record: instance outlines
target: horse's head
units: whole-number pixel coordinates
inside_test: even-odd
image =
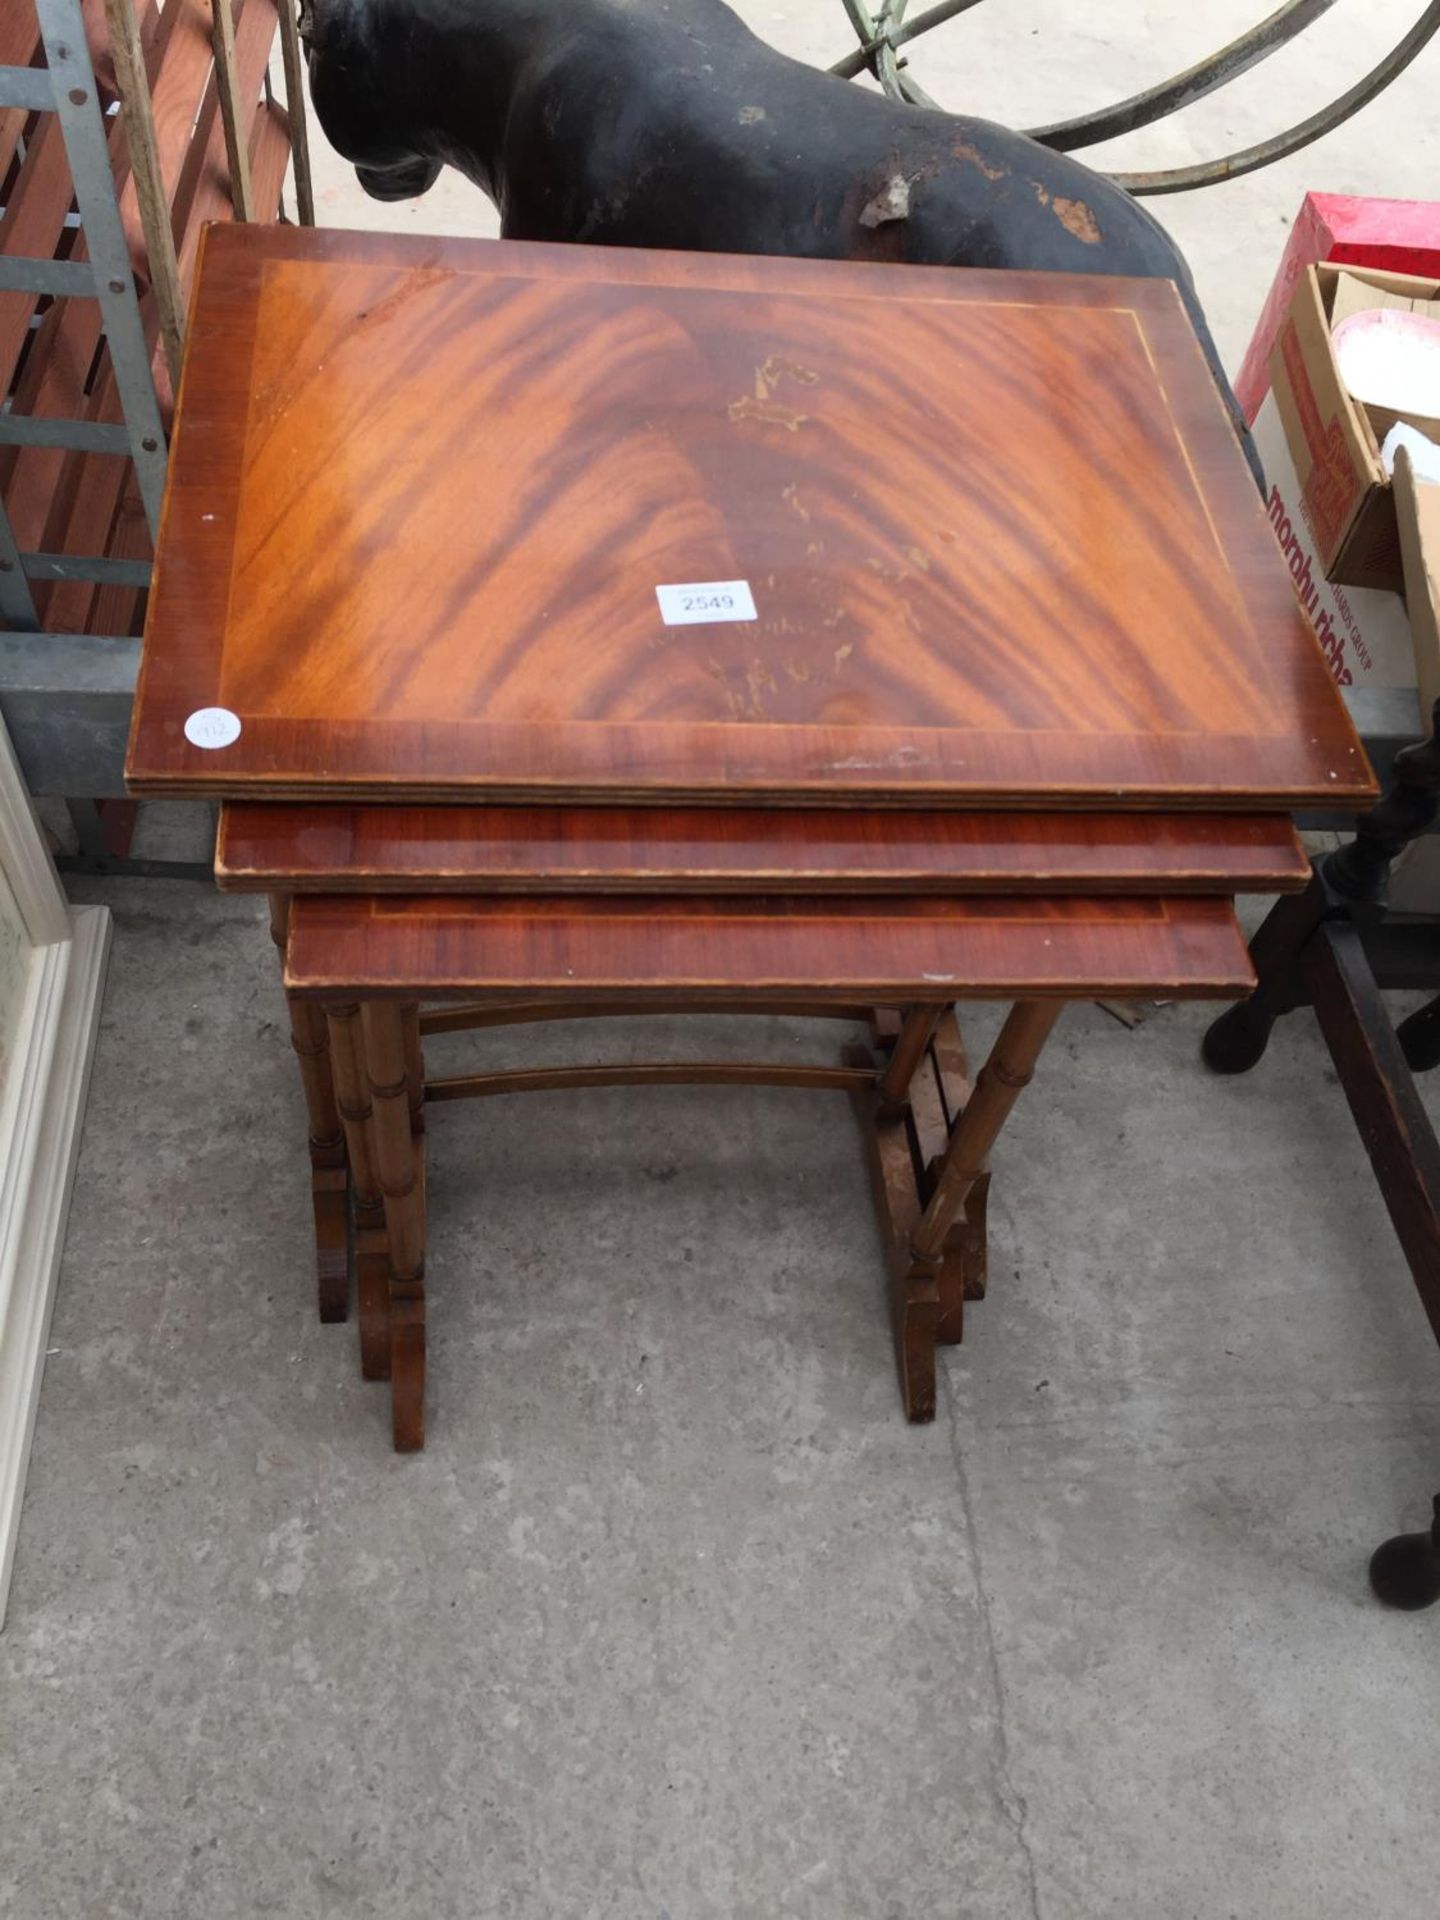
[[[300,0],[299,31],[306,50],[313,107],[330,144],[354,164],[358,181],[367,194],[384,202],[416,198],[434,184],[443,162],[431,150],[424,115],[415,104],[423,95],[420,49],[410,41],[410,59],[395,44],[397,23],[384,0]]]

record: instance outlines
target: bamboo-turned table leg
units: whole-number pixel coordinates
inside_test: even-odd
[[[308,1114],[319,1317],[325,1323],[343,1322],[348,1314],[350,1243],[347,1153],[335,1096],[324,1015],[315,1005],[287,997],[293,1049],[298,1057]],[[290,897],[274,894],[270,899],[270,935],[283,957],[288,930]]]
[[[875,1147],[893,1163],[902,1184],[907,1154],[921,1206],[929,1199],[950,1132],[972,1091],[963,1045],[952,1007],[908,1008],[898,1020],[871,1121]],[[988,1172],[972,1187],[947,1239],[936,1281],[938,1295],[937,1343],[958,1344],[963,1336],[963,1301],[984,1296],[986,1271],[986,1208],[989,1180]]]
[[[1058,1001],[1023,1001],[1013,1006],[938,1159],[916,1179],[888,1139],[882,1110],[872,1131],[871,1167],[888,1241],[892,1310],[902,1394],[907,1416],[914,1423],[934,1419],[936,1394],[936,1350],[939,1339],[957,1339],[963,1313],[965,1262],[952,1257],[957,1230],[966,1230],[968,1211],[985,1192],[988,1156],[1065,1003]]]
[[[394,1443],[397,1451],[416,1451],[424,1446],[425,1326],[424,1268],[425,1228],[423,1136],[412,1131],[410,1095],[413,1048],[408,1041],[408,1030],[416,1018],[415,1010],[391,1002],[369,1001],[362,1006],[363,1044],[372,1111],[371,1132],[390,1248],[391,1364]]]
[[[326,1006],[324,1014],[329,1037],[331,1071],[349,1158],[351,1191],[355,1222],[354,1243],[362,1376],[369,1381],[389,1379],[391,1358],[389,1256],[382,1199],[371,1138],[371,1094],[365,1064],[359,1005],[352,1002]]]
[[[877,1109],[882,1118],[893,1119],[902,1116],[908,1104],[911,1085],[946,1009],[940,1005],[907,1008],[879,1083]]]
[[[932,1343],[959,1343],[964,1327],[960,1303],[941,1317],[939,1271],[913,1271],[908,1241],[929,1196],[952,1129],[972,1090],[962,1042],[952,1006],[939,1005],[874,1010],[869,1021],[873,1047],[880,1053],[881,1067],[878,1084],[855,1100],[865,1140],[873,1190],[885,1240],[902,1381],[924,1366],[907,1364],[906,1348],[922,1351]],[[964,1298],[983,1296],[985,1268],[985,1198],[988,1176],[976,1186],[947,1242],[942,1265],[954,1265],[958,1277],[952,1290]],[[846,1049],[847,1064],[875,1067],[875,1053],[861,1046]]]
[[[944,1014],[931,1040],[929,1058],[911,1083],[909,1116],[921,1206],[930,1198],[952,1132],[973,1093],[973,1084],[962,1037],[952,1009]],[[964,1330],[964,1302],[985,1297],[988,1264],[987,1212],[990,1177],[988,1170],[972,1186],[946,1240],[937,1286],[942,1305],[937,1323],[938,1344],[960,1344]]]
[[[420,1008],[418,1003],[402,1004],[401,1011],[404,1024],[407,1073],[407,1095],[412,1133],[418,1135],[425,1132],[424,1104],[425,1096],[425,1080],[420,1022]]]
[[[913,1261],[936,1269],[941,1323],[963,1312],[963,1282],[956,1264],[944,1261],[947,1240],[978,1187],[987,1179],[988,1156],[1021,1091],[1030,1081],[1040,1054],[1063,1009],[1064,1002],[1056,1000],[1017,1001],[1009,1013],[954,1129],[938,1168],[932,1192],[921,1219],[910,1240]],[[934,1351],[929,1359],[929,1388],[931,1417],[934,1405]]]

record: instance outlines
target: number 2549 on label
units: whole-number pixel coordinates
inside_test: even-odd
[[[733,621],[753,621],[758,617],[750,585],[746,580],[735,581],[663,585],[655,587],[662,618],[667,625],[714,623]]]

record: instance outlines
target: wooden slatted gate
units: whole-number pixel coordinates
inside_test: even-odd
[[[0,674],[0,704],[32,793],[86,803],[123,795],[122,762],[159,510],[182,319],[204,223],[231,218],[276,219],[293,156],[300,217],[313,223],[295,16],[282,0],[147,0],[15,0],[0,12]],[[279,30],[293,114],[272,96],[267,72]],[[84,833],[88,811],[71,804]]]

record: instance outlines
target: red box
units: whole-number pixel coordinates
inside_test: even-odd
[[[1299,283],[1308,266],[1321,262],[1364,267],[1440,280],[1440,202],[1395,200],[1312,193],[1305,196],[1234,386],[1247,421],[1252,424],[1269,389],[1268,360]]]

